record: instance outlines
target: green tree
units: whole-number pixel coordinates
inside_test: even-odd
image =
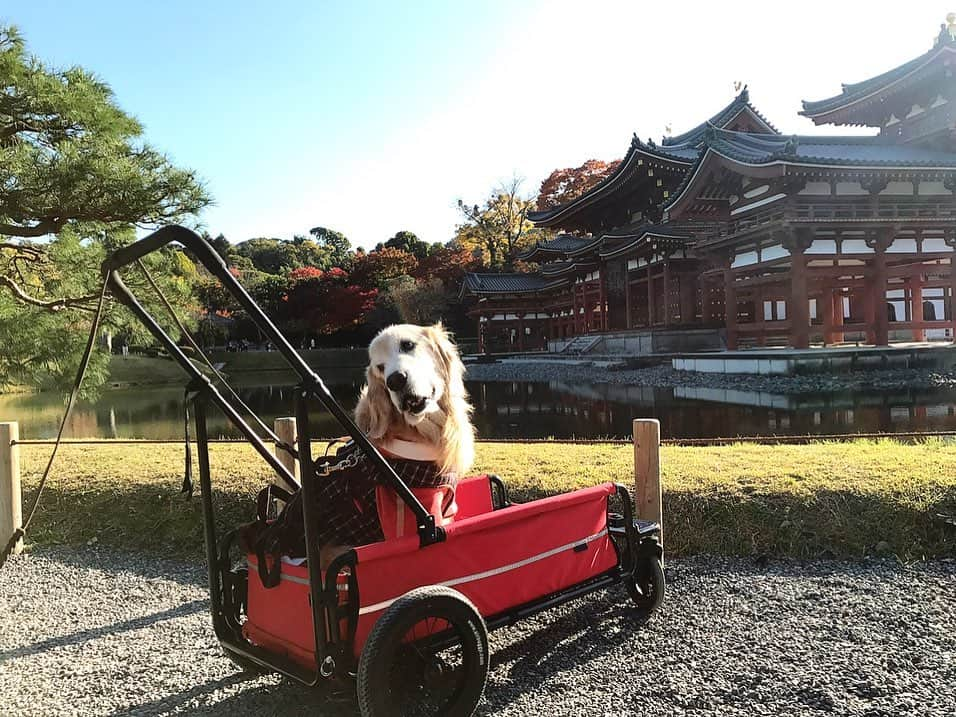
[[[413,232],[403,230],[398,232],[391,238],[378,248],[385,247],[398,249],[413,255],[419,262],[428,257],[432,249],[430,245],[417,237]]]
[[[132,226],[148,228],[188,220],[211,201],[205,188],[193,172],[174,166],[167,157],[143,141],[141,124],[118,107],[110,87],[83,68],[53,69],[28,53],[21,34],[12,26],[0,27],[0,298],[0,381],[21,380],[42,384],[71,373],[83,344],[82,334],[95,302],[100,263],[108,250],[133,240]],[[196,270],[182,252],[170,250],[149,259],[154,270],[180,270],[182,275],[164,274],[162,284],[184,312],[190,307],[191,285]],[[112,304],[104,323],[107,331],[136,331]],[[105,357],[97,356],[93,378],[104,376]]]
[[[410,277],[406,276],[397,279],[390,287],[388,291],[389,297],[404,322],[424,325],[431,324],[443,319],[449,304],[449,298],[442,280],[438,278],[416,280]]]
[[[533,243],[543,235],[527,218],[527,213],[534,207],[534,202],[521,194],[522,179],[514,175],[511,180],[495,187],[482,205],[469,205],[459,198],[458,207],[465,221],[457,229],[454,241],[457,246],[472,251],[479,250],[488,266],[495,269],[510,268],[519,252]]]
[[[314,238],[318,245],[326,250],[328,254],[328,266],[318,266],[322,268],[340,267],[346,270],[350,269],[353,257],[350,242],[344,234],[335,230],[323,227],[313,227],[309,232]]]

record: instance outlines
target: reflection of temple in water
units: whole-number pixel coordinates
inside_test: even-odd
[[[630,436],[632,417],[652,416],[661,420],[662,436],[681,438],[696,438],[761,435],[839,434],[881,432],[939,431],[956,429],[956,390],[904,390],[864,394],[818,394],[786,395],[743,390],[690,387],[662,388],[612,384],[578,384],[555,381],[547,383],[500,383],[474,384],[472,395],[476,408],[476,422],[481,436],[586,438]]]

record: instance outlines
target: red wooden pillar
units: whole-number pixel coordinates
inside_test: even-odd
[[[766,346],[766,323],[764,309],[764,289],[758,286],[754,291],[753,297],[754,313],[754,321],[758,326],[758,330],[756,333],[756,341],[758,346]]]
[[[874,343],[878,346],[888,346],[888,313],[886,297],[887,283],[886,248],[888,243],[878,240],[874,245],[874,255],[871,290],[873,306],[873,323]]]
[[[790,320],[790,347],[800,349],[809,348],[809,300],[807,284],[807,263],[804,246],[798,242],[794,242],[791,247],[790,298],[788,309],[788,313]]]
[[[913,276],[909,281],[911,322],[922,322],[924,318],[923,312],[922,275]],[[925,330],[921,329],[913,329],[912,336],[913,341],[920,342],[925,341]]]
[[[832,343],[842,343],[844,340],[843,326],[844,322],[844,299],[842,289],[838,289],[832,291],[830,295],[830,303],[832,307],[833,326],[832,339]]]
[[[818,309],[822,312],[823,330],[823,341],[825,346],[834,343],[833,336],[835,320],[834,315],[835,308],[833,300],[833,290],[829,287],[824,287],[823,292],[818,302]]]
[[[654,327],[656,311],[655,302],[655,298],[653,288],[653,281],[652,268],[648,265],[647,274],[647,294],[648,304],[647,308],[648,322],[648,327]]]
[[[734,273],[729,264],[724,271],[724,291],[725,313],[726,341],[728,350],[737,350],[737,296]]]
[[[578,294],[577,283],[572,284],[572,313],[570,325],[571,333],[572,337],[578,335],[578,318],[579,314],[578,309],[578,303],[577,294]]]
[[[524,352],[525,339],[525,335],[524,314],[519,312],[518,317],[518,349],[520,352]]]
[[[665,260],[663,268],[663,323],[665,327],[669,326],[670,322],[671,307],[670,296],[670,274],[669,261]]]

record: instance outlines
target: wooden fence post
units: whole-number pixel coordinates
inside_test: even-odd
[[[18,422],[2,422],[0,426],[0,550],[4,546],[16,530],[22,526],[22,519],[19,445],[15,444],[19,440]],[[23,544],[21,539],[13,549],[12,554],[19,554],[22,550]]]
[[[296,417],[284,417],[275,419],[274,424],[274,430],[279,439],[284,443],[295,448],[297,438],[296,421]],[[297,479],[299,478],[298,463],[296,455],[287,451],[278,445],[275,445],[275,454],[279,460],[293,475]]]
[[[635,506],[636,514],[639,519],[657,522],[661,527],[660,541],[663,546],[662,492],[660,466],[660,422],[656,419],[633,419],[633,425],[635,488]]]

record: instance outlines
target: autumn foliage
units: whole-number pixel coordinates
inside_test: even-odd
[[[543,211],[567,202],[582,195],[609,176],[619,165],[621,160],[606,162],[600,160],[592,159],[575,168],[556,169],[542,182],[536,204],[538,210]]]

